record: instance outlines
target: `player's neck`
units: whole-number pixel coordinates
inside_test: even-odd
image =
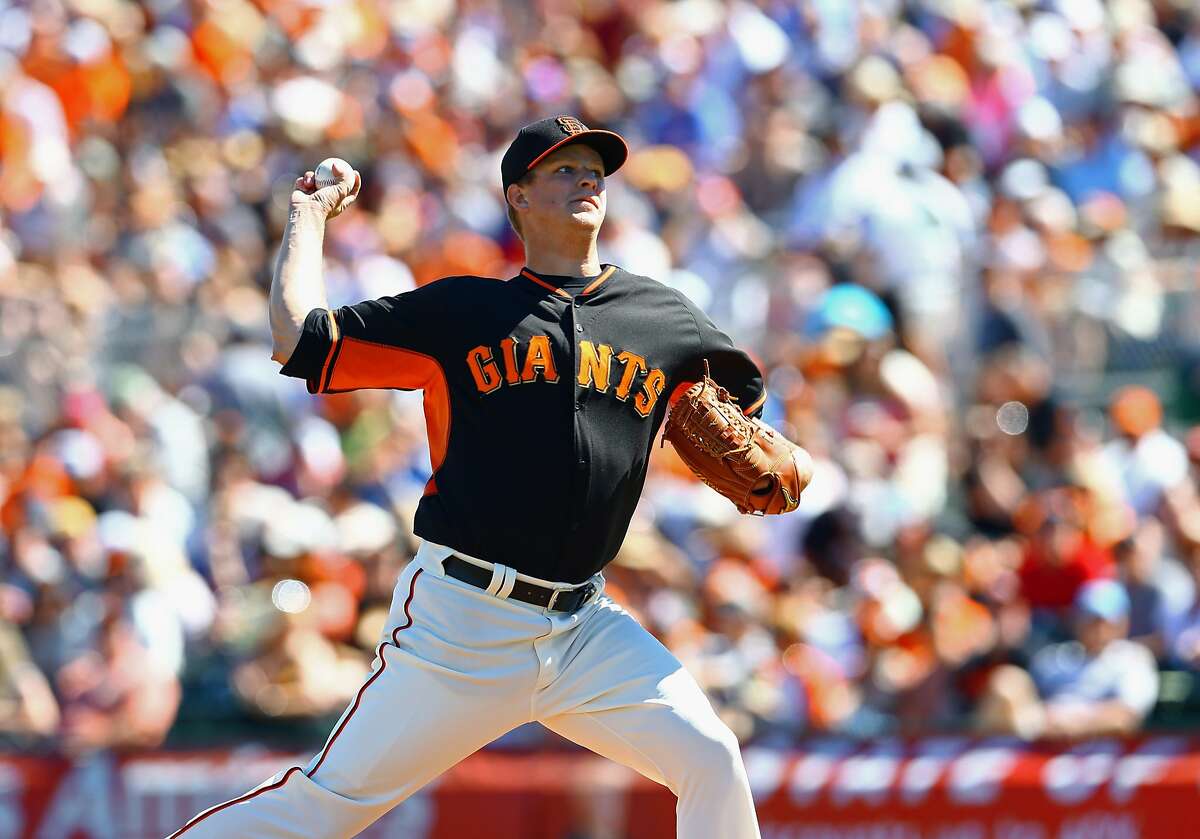
[[[581,242],[578,248],[567,248],[557,247],[553,249],[538,247],[536,242],[527,241],[525,245],[526,259],[526,266],[536,273],[546,275],[585,277],[597,276],[601,271],[597,245],[593,237],[586,242]]]

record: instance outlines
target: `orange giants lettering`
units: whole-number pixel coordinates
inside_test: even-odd
[[[637,395],[634,402],[635,409],[641,416],[646,417],[653,411],[666,383],[666,376],[661,370],[656,368],[649,372],[642,385],[642,392]]]
[[[501,375],[493,357],[491,348],[481,345],[468,352],[466,360],[478,390],[482,393],[490,393],[500,387],[502,382]]]
[[[603,393],[608,391],[612,356],[612,348],[606,344],[593,345],[591,341],[581,340],[579,346],[579,359],[577,380],[580,387],[589,387]]]
[[[523,382],[533,382],[540,371],[545,381],[552,383],[558,381],[558,375],[555,365],[553,354],[548,337],[543,335],[532,336],[529,342],[529,348],[521,378]]]

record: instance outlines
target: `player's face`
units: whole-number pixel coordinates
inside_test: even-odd
[[[522,220],[529,225],[539,225],[545,229],[582,228],[598,231],[604,219],[606,210],[606,194],[602,159],[596,151],[582,144],[574,144],[555,151],[535,167],[534,176],[525,186],[525,196],[529,204],[529,211]]]

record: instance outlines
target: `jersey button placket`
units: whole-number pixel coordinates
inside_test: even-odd
[[[581,335],[584,331],[584,327],[579,321],[579,309],[582,305],[582,301],[580,297],[576,296],[573,301],[574,313],[575,328],[576,336]],[[579,412],[583,410],[583,390],[576,381],[574,385],[575,395],[574,408],[575,412]],[[575,348],[575,358],[579,359],[579,337],[574,338]]]
[[[589,465],[587,456],[582,453],[586,448],[586,424],[581,416],[577,426],[576,455],[576,481],[575,488],[581,499],[586,497],[586,486],[588,479]],[[576,359],[580,358],[579,346],[585,332],[582,316],[583,296],[578,296],[573,300],[576,331],[575,341]],[[570,527],[571,533],[578,533],[582,530],[583,520],[583,511],[581,506],[577,506],[573,513]],[[587,388],[580,385],[576,377],[577,411],[583,411],[583,400],[591,396]]]

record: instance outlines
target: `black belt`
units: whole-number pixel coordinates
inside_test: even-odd
[[[507,597],[540,607],[549,607],[551,611],[575,612],[596,592],[596,586],[590,581],[576,588],[568,589],[558,589],[540,586],[519,580],[514,581],[513,589]],[[469,562],[457,556],[451,555],[443,561],[444,572],[450,576],[484,590],[488,588],[492,581],[492,571]]]

